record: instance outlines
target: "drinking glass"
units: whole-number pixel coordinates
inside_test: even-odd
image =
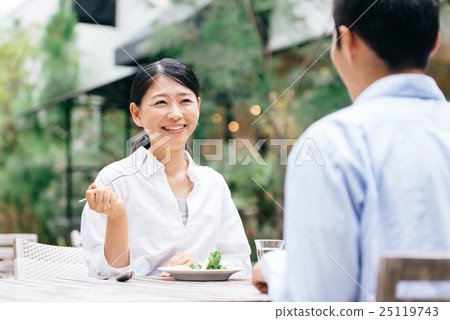
[[[255,242],[257,253],[257,257],[259,262],[260,261],[263,255],[268,252],[276,250],[282,250],[284,245],[284,240],[261,239],[260,239],[256,239]]]

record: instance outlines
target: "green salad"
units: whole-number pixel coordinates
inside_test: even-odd
[[[192,270],[212,270],[210,269],[216,270],[227,269],[228,267],[227,265],[223,266],[220,264],[223,253],[219,248],[215,251],[210,253],[208,260],[201,264],[190,264],[189,267]]]

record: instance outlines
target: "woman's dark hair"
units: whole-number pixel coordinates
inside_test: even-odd
[[[389,67],[393,71],[400,71],[412,68],[425,70],[428,62],[429,55],[434,46],[439,29],[439,0],[379,0],[375,3],[371,0],[335,0],[333,13],[338,37],[340,36],[338,28],[341,25],[347,26],[364,40]],[[337,43],[338,49],[340,45],[339,39]]]
[[[170,58],[166,58],[144,66],[136,75],[131,86],[130,103],[134,102],[139,107],[147,91],[155,81],[155,78],[161,75],[165,76],[175,81],[189,89],[195,94],[197,98],[200,96],[200,86],[197,78],[193,71],[188,66],[181,62]],[[132,152],[142,146],[148,149],[150,146],[150,140],[147,134],[144,134],[135,141],[132,148]],[[189,150],[187,143],[185,148]]]

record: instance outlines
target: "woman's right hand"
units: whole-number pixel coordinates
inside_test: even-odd
[[[95,184],[91,184],[86,192],[86,198],[90,209],[102,214],[106,214],[110,218],[115,218],[122,217],[126,215],[126,205],[124,201],[120,200],[115,192],[109,187],[97,186]]]
[[[182,265],[188,265],[193,263],[196,264],[200,263],[201,261],[191,256],[189,253],[185,252],[178,252],[168,260],[165,266],[168,267]],[[163,277],[169,277],[172,275],[168,273],[163,271],[161,273],[162,278]]]

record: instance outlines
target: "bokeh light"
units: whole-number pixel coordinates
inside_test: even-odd
[[[218,113],[214,113],[212,116],[212,122],[216,124],[218,124],[222,122],[222,115]]]
[[[258,105],[252,105],[250,108],[250,113],[255,116],[259,115],[261,112],[261,107]]]
[[[238,122],[236,121],[231,121],[228,125],[228,127],[229,131],[233,132],[237,132],[239,130],[240,126]]]

